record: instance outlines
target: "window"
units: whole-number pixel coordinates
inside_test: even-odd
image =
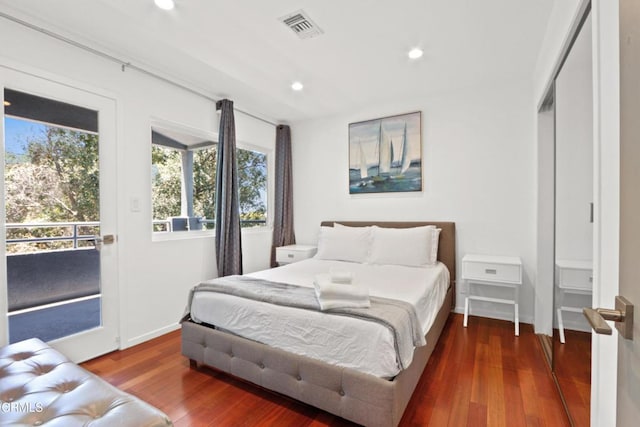
[[[245,228],[247,227],[262,226],[266,224],[266,211],[267,207],[266,203],[267,191],[267,157],[265,153],[253,150],[237,148],[237,156],[239,183],[239,197],[241,226]]]
[[[155,126],[152,129],[152,167],[151,171],[153,216],[153,232],[173,232],[195,230],[207,230],[215,228],[215,198],[217,155],[217,145],[212,136],[204,138]],[[238,148],[237,153],[241,226],[245,228],[265,225],[267,210],[267,154],[252,149]]]

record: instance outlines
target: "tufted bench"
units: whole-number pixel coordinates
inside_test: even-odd
[[[133,396],[118,389],[72,362],[63,355],[50,347],[39,339],[34,338],[0,348],[0,426],[75,426],[112,427],[112,426],[149,427],[172,426],[171,421],[159,410]]]

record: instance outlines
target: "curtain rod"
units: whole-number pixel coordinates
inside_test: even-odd
[[[60,41],[98,56],[116,63],[120,65],[123,72],[128,68],[151,77],[182,89],[198,96],[214,102],[220,101],[197,90],[143,68],[126,61],[121,60],[117,57],[79,42],[61,35],[3,12],[0,12],[0,16],[15,23],[36,31]],[[271,125],[277,126],[277,124],[263,118],[234,107],[234,111]]]

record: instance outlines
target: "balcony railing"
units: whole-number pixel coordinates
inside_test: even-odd
[[[43,237],[38,237],[6,238],[6,244],[31,243],[52,242],[71,241],[74,249],[79,248],[78,243],[84,241],[92,241],[96,239],[97,234],[81,234],[81,228],[86,227],[99,227],[101,222],[95,221],[90,221],[86,222],[59,222],[37,223],[5,223],[6,230],[17,229],[52,228],[68,228],[72,231],[70,235]]]

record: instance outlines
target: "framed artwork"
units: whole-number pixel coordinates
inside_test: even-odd
[[[349,124],[349,194],[407,192],[422,191],[422,170],[421,111]]]

